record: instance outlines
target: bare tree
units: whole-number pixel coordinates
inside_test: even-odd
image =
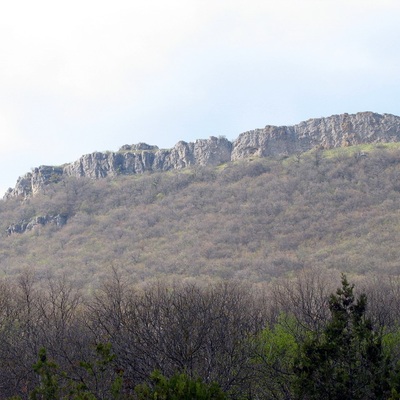
[[[325,326],[329,313],[329,296],[334,291],[336,283],[340,277],[338,272],[319,268],[310,268],[302,270],[293,277],[289,277],[278,280],[273,288],[274,298],[278,309],[282,312],[295,317],[298,324],[299,333],[309,331],[318,332]]]

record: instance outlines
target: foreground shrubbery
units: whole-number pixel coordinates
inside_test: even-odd
[[[37,286],[33,275],[25,274],[15,283],[3,281],[0,302],[0,398],[13,397],[43,399],[73,398],[78,399],[176,399],[180,398],[217,399],[397,399],[400,392],[400,337],[397,301],[400,284],[395,280],[381,277],[379,283],[369,278],[356,284],[367,294],[357,294],[343,275],[340,290],[333,289],[341,283],[333,277],[331,272],[318,270],[302,271],[289,280],[281,280],[263,289],[234,282],[227,282],[206,286],[192,283],[168,286],[159,283],[140,288],[128,284],[128,280],[114,269],[113,276],[103,282],[102,290],[84,297],[65,280],[49,279],[47,287]]]
[[[223,400],[228,399],[228,395],[224,393],[217,383],[206,384],[199,378],[190,378],[186,373],[175,373],[170,379],[164,376],[156,369],[149,378],[149,383],[145,383],[137,385],[132,393],[124,393],[124,383],[122,374],[115,379],[110,386],[108,395],[106,397],[111,399],[140,400],[189,400],[193,399],[200,400]],[[65,376],[62,383],[57,374],[59,373],[57,365],[47,360],[45,349],[41,349],[38,362],[33,367],[35,371],[40,377],[40,384],[31,392],[29,397],[33,400],[37,400],[76,399],[96,400],[98,398],[82,383],[77,383]],[[14,397],[15,400],[20,398]]]

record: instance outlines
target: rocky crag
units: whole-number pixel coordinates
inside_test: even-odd
[[[27,231],[31,231],[46,225],[51,224],[57,227],[63,227],[67,222],[67,216],[59,214],[55,215],[46,215],[34,217],[33,219],[27,220],[22,220],[17,223],[10,225],[7,229],[7,234],[10,235],[17,233],[23,233]]]
[[[124,174],[139,174],[149,171],[164,171],[194,166],[216,165],[252,156],[266,157],[271,156],[287,156],[316,148],[327,149],[366,143],[384,143],[400,141],[400,117],[388,114],[376,114],[369,111],[355,114],[342,114],[325,118],[311,119],[293,126],[271,126],[242,133],[233,143],[223,137],[196,140],[193,144],[181,141],[171,149],[163,149],[143,143],[122,146],[117,152],[97,152],[82,156],[79,160],[61,167],[41,166],[19,178],[14,189],[9,189],[3,199],[18,198],[25,199],[41,191],[46,184],[60,182],[64,176],[83,177],[96,179]]]

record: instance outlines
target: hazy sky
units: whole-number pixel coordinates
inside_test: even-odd
[[[291,125],[307,119],[346,112],[371,111],[400,115],[400,0],[279,0],[247,1],[223,0],[116,0],[110,1],[76,0],[15,0],[0,2],[0,187],[1,194],[22,175],[39,165],[55,165],[73,161],[83,154],[105,150],[116,150],[122,145],[143,142],[169,148],[180,140],[190,141],[215,135],[224,135],[233,140],[240,132],[269,125]]]

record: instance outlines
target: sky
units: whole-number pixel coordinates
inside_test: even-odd
[[[143,142],[169,149],[180,140],[190,141],[222,135],[233,141],[242,132],[268,125],[292,125],[311,118],[363,111],[400,115],[400,2],[396,0],[262,0],[145,0],[68,0],[13,0],[0,3],[0,195],[15,184],[18,177],[41,165],[58,165],[73,161],[92,151],[118,150],[122,145]]]

